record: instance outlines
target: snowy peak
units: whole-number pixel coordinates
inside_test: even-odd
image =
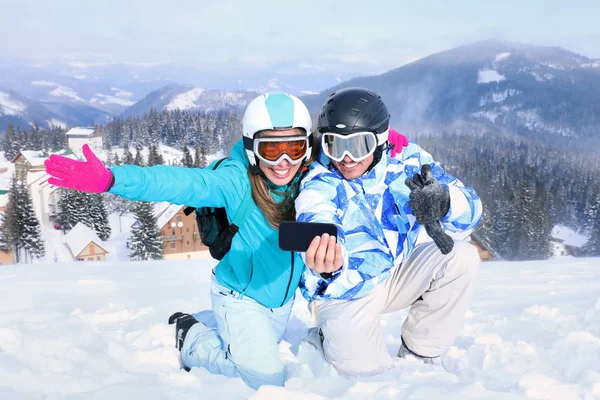
[[[385,100],[391,113],[394,126],[408,133],[426,130],[471,129],[507,132],[556,143],[565,138],[576,142],[581,138],[600,141],[596,134],[600,129],[600,108],[591,106],[600,103],[600,62],[559,48],[489,40],[456,48],[429,56],[380,75],[353,79],[314,96],[307,96],[303,99],[315,113],[329,94],[337,89],[353,86],[367,87],[378,92]]]
[[[140,116],[152,109],[172,111],[175,110],[190,110],[207,111],[232,108],[237,109],[244,108],[258,93],[243,91],[229,91],[217,90],[170,84],[151,93],[141,100],[126,110],[123,114],[124,117],[131,116]]]
[[[214,109],[218,109],[230,107],[243,107],[256,96],[248,92],[232,92],[216,90],[209,90],[201,88],[195,88],[178,95],[173,98],[165,108],[166,110],[171,111],[178,109],[180,110],[199,109],[207,111]]]
[[[26,108],[26,105],[20,101],[16,99],[8,92],[0,91],[0,116],[5,115],[22,115]]]

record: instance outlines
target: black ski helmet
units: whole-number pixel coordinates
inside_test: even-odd
[[[362,88],[352,87],[339,90],[330,95],[323,106],[318,119],[317,128],[320,133],[328,132],[342,134],[349,134],[359,132],[372,132],[376,134],[378,143],[373,162],[367,171],[380,161],[388,136],[390,114],[380,95],[372,91]]]

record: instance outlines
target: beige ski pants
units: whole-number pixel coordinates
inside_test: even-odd
[[[311,303],[315,325],[321,328],[323,339],[323,351],[325,358],[341,372],[353,375],[368,375],[382,372],[394,363],[382,335],[380,315],[411,307],[402,327],[402,337],[408,348],[415,353],[427,357],[438,357],[448,349],[461,328],[466,310],[469,306],[474,291],[476,275],[480,261],[476,247],[464,241],[456,241],[453,252],[444,256],[432,242],[419,245],[401,266],[392,271],[392,275],[364,297],[353,300],[316,300]]]

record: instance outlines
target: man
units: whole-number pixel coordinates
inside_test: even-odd
[[[300,286],[305,297],[310,301],[317,329],[310,331],[309,341],[321,345],[325,358],[341,372],[349,374],[375,374],[394,364],[382,336],[379,315],[411,307],[402,328],[402,345],[397,355],[403,357],[410,354],[428,363],[437,364],[460,330],[465,313],[472,297],[479,260],[477,249],[465,242],[448,242],[442,228],[453,231],[472,229],[480,221],[482,210],[480,200],[475,192],[450,175],[434,162],[431,156],[414,143],[410,143],[395,160],[384,151],[387,145],[390,115],[380,96],[366,89],[348,88],[334,93],[327,99],[319,116],[318,129],[321,134],[322,152],[319,163],[315,163],[302,183],[296,205],[297,221],[331,223],[338,226],[338,239],[324,235],[315,239],[304,255],[306,266]],[[416,244],[418,234],[423,225],[441,248],[434,243]]]

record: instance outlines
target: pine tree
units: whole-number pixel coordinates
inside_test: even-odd
[[[101,240],[105,241],[111,236],[111,229],[108,217],[108,214],[104,199],[104,194],[99,193],[97,194],[88,194],[89,202],[88,211],[90,226],[96,233]]]
[[[582,249],[585,255],[595,257],[600,256],[600,192],[598,192],[594,200],[590,202],[586,213],[588,216],[587,232],[589,235],[589,239],[583,249]]]
[[[0,232],[2,247],[12,249],[16,263],[20,263],[20,254],[21,244],[19,240],[21,236],[21,226],[18,213],[18,183],[15,176],[13,178],[8,193],[8,200],[5,211],[2,217],[0,228]]]
[[[206,161],[206,157],[202,149],[198,143],[196,143],[195,148],[194,162],[193,167],[197,168],[201,168],[205,167],[207,163]]]
[[[520,233],[519,237],[520,241],[518,254],[520,259],[525,260],[531,260],[536,258],[536,232],[537,230],[535,218],[535,213],[532,195],[530,188],[529,183],[526,179],[522,185],[520,194],[518,200],[521,212],[520,225]]]
[[[23,143],[21,143],[20,139],[12,124],[8,123],[4,140],[2,148],[5,153],[5,158],[8,160],[12,160],[20,151],[24,149]]]
[[[187,146],[183,146],[183,156],[181,162],[184,166],[190,168],[194,166],[194,161],[190,152]]]
[[[144,166],[145,163],[144,162],[142,154],[142,148],[140,145],[136,145],[136,154],[134,159],[133,164],[139,166]]]
[[[44,243],[41,234],[41,227],[34,210],[32,200],[27,187],[25,183],[19,182],[13,178],[9,192],[9,197],[5,212],[2,218],[1,229],[1,238],[2,247],[12,249],[17,263],[25,261],[22,256],[24,251],[31,256],[42,258],[45,254]]]
[[[126,144],[124,144],[124,147],[123,164],[133,164],[134,162],[134,157],[130,150],[129,151],[129,146]]]
[[[533,202],[534,206],[532,223],[534,232],[533,237],[534,242],[532,251],[535,255],[535,259],[547,259],[550,255],[550,242],[552,226],[548,211],[548,207],[546,197],[546,193],[542,185],[538,185],[535,194]]]
[[[152,144],[149,148],[148,165],[149,166],[164,164],[164,160],[161,154],[160,154],[156,145]]]
[[[20,240],[21,246],[28,254],[37,258],[42,258],[45,254],[45,249],[44,242],[42,238],[40,223],[35,213],[32,200],[27,186],[23,183],[18,185],[19,198],[20,198],[18,211],[22,228]]]
[[[135,213],[137,221],[132,230],[132,234],[130,237],[130,247],[132,250],[130,254],[130,259],[137,260],[162,259],[164,250],[160,231],[157,225],[157,218],[154,216],[152,203],[146,202],[137,202]]]

